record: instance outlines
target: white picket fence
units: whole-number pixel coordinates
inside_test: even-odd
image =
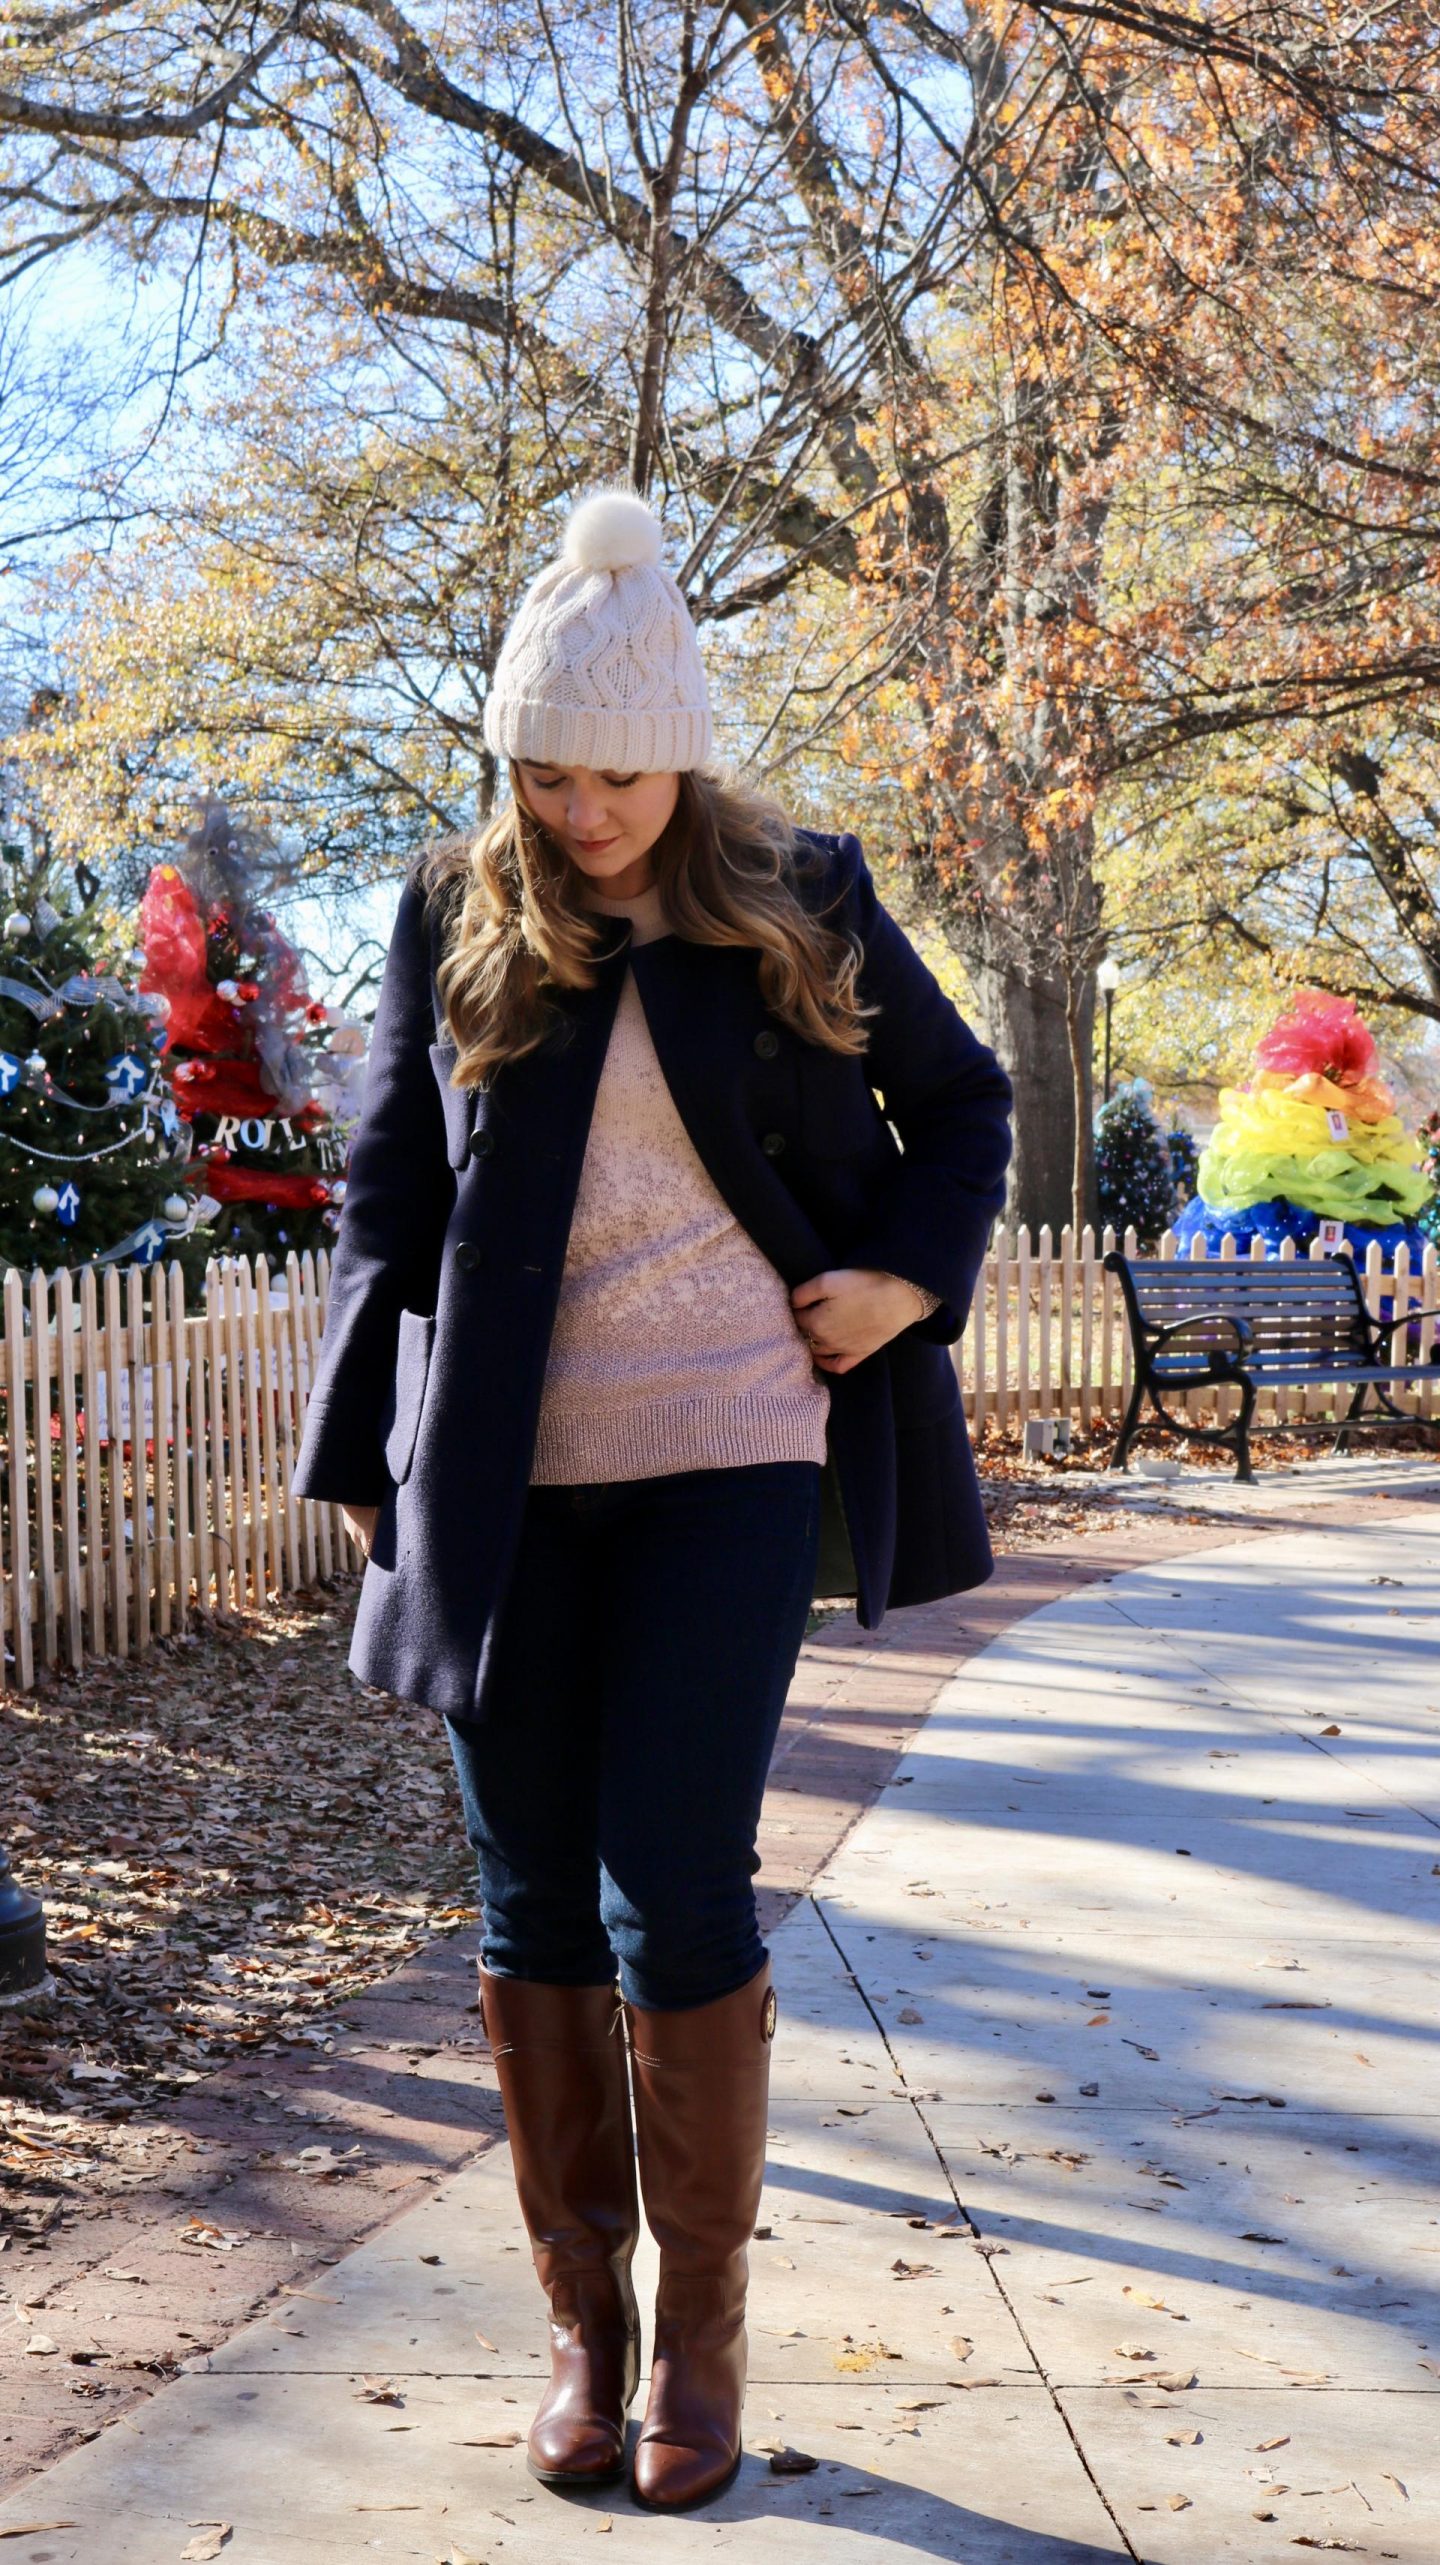
[[[54,1274],[7,1272],[0,1298],[0,1470],[0,1623],[7,1683],[26,1691],[42,1668],[140,1652],[199,1613],[232,1613],[263,1605],[267,1595],[326,1578],[359,1560],[337,1507],[296,1498],[290,1484],[323,1325],[330,1260],[291,1254],[283,1274],[272,1276],[262,1259],[211,1263],[203,1311],[187,1313],[180,1266]]]
[[[1129,1343],[1118,1278],[1104,1269],[1104,1257],[1118,1245],[1130,1257],[1141,1253],[1133,1230],[1096,1234],[1088,1225],[1077,1237],[1067,1223],[1057,1242],[1048,1228],[995,1231],[967,1333],[954,1351],[967,1414],[976,1429],[1020,1430],[1029,1419],[1065,1418],[1083,1429],[1118,1421],[1133,1382]],[[1415,1265],[1403,1247],[1389,1265],[1372,1244],[1362,1268],[1367,1303],[1376,1316],[1440,1305],[1440,1262],[1432,1245]],[[1260,1424],[1330,1414],[1329,1392],[1312,1389],[1266,1393],[1256,1407]],[[1151,1252],[1168,1260],[1180,1253],[1206,1262],[1202,1241],[1182,1252],[1169,1231]],[[1413,1401],[1418,1413],[1433,1414],[1440,1399],[1439,1363],[1434,1384],[1426,1382]],[[1430,1361],[1437,1323],[1428,1317],[1416,1327],[1418,1359]],[[1185,1405],[1196,1418],[1215,1413],[1215,1399],[1192,1394]],[[1234,1241],[1226,1240],[1219,1262],[1235,1261]],[[1294,1242],[1286,1242],[1281,1261],[1294,1260]],[[1235,1404],[1235,1393],[1224,1393],[1227,1410]]]
[[[281,1276],[243,1259],[210,1265],[204,1310],[187,1314],[180,1268],[30,1275],[7,1273],[0,1298],[0,1622],[5,1682],[28,1691],[44,1668],[139,1652],[196,1615],[262,1608],[267,1597],[361,1564],[337,1507],[296,1498],[292,1473],[323,1326],[330,1263],[326,1254],[289,1258]],[[1114,1235],[996,1232],[970,1324],[954,1354],[967,1411],[978,1434],[1017,1433],[1032,1418],[1069,1417],[1085,1429],[1119,1418],[1132,1376],[1118,1282],[1102,1268]],[[1413,1273],[1403,1253],[1389,1269],[1372,1249],[1364,1274],[1371,1307],[1435,1307],[1440,1297],[1435,1251]],[[1328,1412],[1324,1391],[1288,1392],[1261,1403],[1275,1417]],[[1440,1400],[1440,1364],[1417,1403],[1429,1415]],[[1428,1360],[1436,1326],[1429,1317],[1414,1331]]]

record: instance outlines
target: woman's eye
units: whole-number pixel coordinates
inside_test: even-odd
[[[635,783],[638,779],[638,769],[637,773],[621,776],[606,775],[602,779],[611,789],[620,789],[627,788]]]

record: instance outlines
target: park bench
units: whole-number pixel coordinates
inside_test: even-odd
[[[1136,1434],[1157,1422],[1168,1431],[1234,1447],[1239,1481],[1254,1484],[1249,1442],[1256,1401],[1261,1390],[1328,1388],[1351,1394],[1343,1417],[1321,1420],[1302,1415],[1285,1421],[1281,1430],[1335,1432],[1334,1451],[1343,1451],[1355,1424],[1390,1426],[1440,1423],[1396,1405],[1392,1392],[1401,1385],[1436,1381],[1440,1350],[1428,1361],[1404,1360],[1403,1330],[1437,1311],[1406,1310],[1388,1319],[1371,1316],[1354,1263],[1348,1255],[1290,1262],[1136,1260],[1112,1250],[1104,1266],[1119,1277],[1129,1324],[1135,1377],[1111,1467],[1125,1469]],[[1168,1410],[1166,1401],[1196,1390],[1228,1388],[1239,1392],[1239,1410],[1231,1420],[1206,1428]],[[1148,1397],[1157,1417],[1142,1429],[1141,1410]]]

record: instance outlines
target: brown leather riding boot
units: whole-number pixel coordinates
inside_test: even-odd
[[[728,1996],[685,2011],[645,2011],[628,2004],[641,2191],[648,2223],[661,2249],[649,2396],[634,2463],[634,2492],[647,2507],[688,2510],[725,2490],[739,2467],[747,2350],[744,2320],[748,2254],[763,2183],[770,2060],[776,2010],[768,1960],[752,1981]]]
[[[551,2381],[528,2435],[528,2464],[543,2484],[582,2485],[609,2482],[623,2471],[627,2412],[639,2382],[639,2319],[630,2273],[639,2223],[622,2011],[617,1987],[542,1985],[479,1968],[481,2016],[500,2082],[520,2206],[550,2310]]]

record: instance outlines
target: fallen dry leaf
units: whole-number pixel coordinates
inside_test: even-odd
[[[837,2370],[846,2373],[862,2373],[870,2370],[883,2360],[902,2357],[901,2354],[888,2348],[883,2342],[857,2345],[848,2339],[834,2353],[834,2364]]]
[[[205,2565],[205,2561],[217,2558],[233,2536],[233,2526],[225,2522],[206,2525],[180,2552],[180,2565]]]
[[[783,2446],[771,2451],[769,2458],[770,2471],[778,2475],[797,2475],[816,2471],[819,2462],[816,2456],[794,2448]]]
[[[455,2446],[491,2448],[509,2448],[520,2444],[522,2436],[518,2431],[510,2430],[468,2436],[451,2444]]]
[[[1392,2474],[1382,2471],[1382,2481],[1393,2487],[1402,2500],[1409,2501],[1408,2489],[1402,2481]]]
[[[1172,2511],[1179,2511],[1191,2507],[1191,2498],[1182,2494],[1172,2494],[1167,2498],[1168,2506]]]
[[[248,2231],[226,2231],[196,2215],[192,2215],[181,2230],[179,2240],[183,2243],[215,2250],[229,2251],[249,2240]]]
[[[474,2336],[476,2343],[485,2350],[493,2354],[498,2351],[498,2346],[488,2337],[481,2332],[477,2331]]]
[[[363,2375],[360,2386],[354,2391],[357,2400],[399,2407],[403,2407],[403,2396],[390,2379],[378,2376]]]
[[[1165,2314],[1175,2321],[1189,2321],[1187,2316],[1169,2306],[1166,2301],[1144,2289],[1131,2284],[1125,2284],[1122,2293],[1136,2304]]]
[[[968,2337],[956,2336],[948,2339],[947,2350],[952,2359],[962,2363],[972,2356],[974,2347],[973,2343]]]
[[[1257,2453],[1267,2452],[1289,2444],[1291,2435],[1286,2434],[1275,2436],[1252,2446]]]
[[[896,2017],[901,2024],[913,2026],[921,2024],[924,2019],[923,2015],[913,2007],[907,2006],[900,2009]]]
[[[1198,2446],[1202,2440],[1202,2433],[1197,2427],[1166,2435],[1169,2445],[1180,2446]]]

